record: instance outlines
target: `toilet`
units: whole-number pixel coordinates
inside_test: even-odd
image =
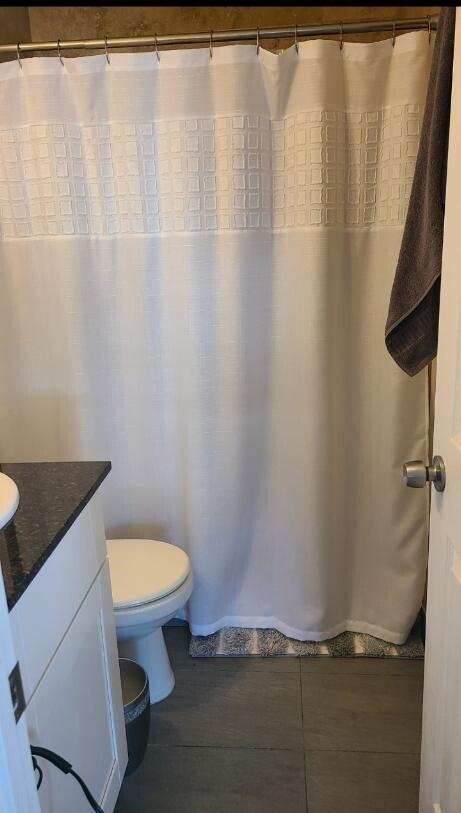
[[[172,544],[148,539],[107,539],[108,555],[119,652],[120,656],[133,659],[145,668],[149,679],[151,703],[159,702],[171,693],[175,682],[163,636],[162,628],[189,600],[193,587],[193,576],[189,558],[185,552]]]

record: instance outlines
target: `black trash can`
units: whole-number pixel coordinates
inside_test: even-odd
[[[125,775],[131,774],[141,763],[145,754],[148,740],[150,719],[150,698],[148,677],[144,669],[134,661],[126,658],[119,658],[123,702],[128,752],[128,763]]]

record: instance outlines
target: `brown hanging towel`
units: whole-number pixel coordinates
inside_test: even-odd
[[[437,355],[439,304],[445,198],[446,176],[456,8],[442,7],[439,19],[415,171],[401,248],[391,295],[385,332],[385,338],[387,349],[396,362],[408,375],[414,376]]]

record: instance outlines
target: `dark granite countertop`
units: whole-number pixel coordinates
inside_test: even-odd
[[[74,522],[111,469],[110,462],[45,462],[41,463],[24,463],[0,464],[0,471],[9,476],[15,481],[19,490],[20,500],[17,511],[10,523],[0,531],[0,559],[8,606],[10,611]]]

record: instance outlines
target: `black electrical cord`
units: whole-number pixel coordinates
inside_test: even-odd
[[[42,783],[43,777],[43,772],[36,759],[34,755],[32,758],[34,770],[38,772],[38,775],[37,790],[39,789]]]
[[[49,761],[65,774],[71,774],[80,785],[92,809],[97,813],[105,813],[93,797],[85,783],[77,773],[73,770],[72,765],[59,755],[49,749],[37,746],[31,746],[31,750],[34,769],[38,771],[39,775],[38,788],[40,787],[43,777],[43,773],[35,758],[39,757]]]

